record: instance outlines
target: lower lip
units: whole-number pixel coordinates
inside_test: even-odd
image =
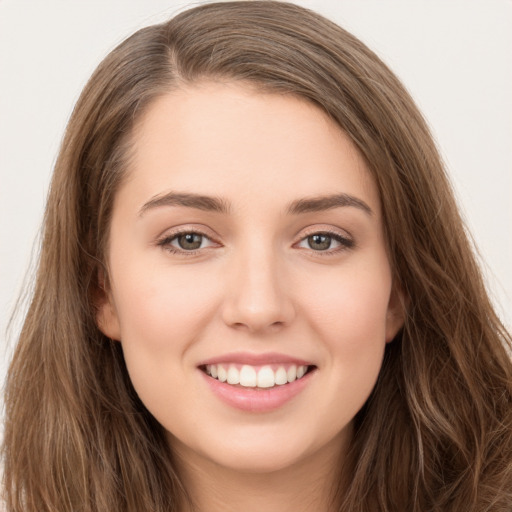
[[[204,371],[199,370],[209,387],[218,398],[230,406],[244,411],[255,412],[268,412],[280,408],[296,396],[307,386],[316,370],[311,371],[299,379],[284,385],[279,385],[266,389],[235,386],[224,383],[207,375]]]

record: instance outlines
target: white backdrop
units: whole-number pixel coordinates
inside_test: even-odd
[[[311,8],[329,17],[358,36],[382,57],[406,84],[430,124],[446,162],[465,216],[483,259],[490,289],[502,318],[508,326],[512,326],[512,3],[506,0],[296,0],[300,4]],[[103,56],[135,29],[163,20],[194,3],[169,0],[44,0],[0,0],[0,379],[3,383],[9,352],[7,340],[14,338],[19,324],[15,321],[8,336],[6,328],[33,252],[37,253],[36,237],[40,226],[51,171],[67,119],[83,85]]]

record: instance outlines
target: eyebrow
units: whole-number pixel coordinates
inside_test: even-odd
[[[292,202],[287,209],[287,212],[294,215],[313,212],[318,212],[341,207],[354,207],[359,209],[371,216],[373,213],[372,209],[363,201],[351,195],[343,193],[307,198],[305,198]]]
[[[210,211],[225,214],[229,213],[230,209],[229,203],[221,198],[191,193],[182,193],[170,192],[163,195],[159,195],[152,198],[142,206],[139,212],[139,216],[143,216],[147,211],[156,208],[166,206],[179,206],[193,208],[205,211]],[[340,193],[341,194],[328,195],[305,198],[294,201],[288,206],[286,210],[288,214],[297,215],[307,213],[324,211],[340,207],[354,207],[359,209],[371,216],[373,213],[372,209],[362,200],[348,194]]]
[[[211,211],[225,214],[229,212],[229,206],[227,202],[219,198],[191,193],[180,193],[170,192],[163,195],[159,195],[152,198],[142,206],[139,212],[139,216],[143,216],[148,210],[165,206],[180,206],[193,208],[205,211]]]

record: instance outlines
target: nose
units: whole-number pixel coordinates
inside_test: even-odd
[[[222,312],[223,321],[230,327],[254,333],[272,332],[290,324],[295,316],[295,309],[290,294],[290,289],[286,285],[284,272],[272,250],[254,252],[248,256],[241,255],[230,265]]]

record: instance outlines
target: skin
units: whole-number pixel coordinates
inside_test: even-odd
[[[258,92],[245,85],[206,82],[168,93],[154,102],[134,130],[134,156],[125,182],[115,197],[108,254],[109,284],[97,321],[105,334],[121,342],[131,380],[144,404],[166,430],[182,477],[197,510],[248,511],[329,510],[330,495],[352,434],[352,420],[368,398],[379,373],[386,343],[391,341],[403,323],[399,293],[393,290],[391,267],[386,253],[379,196],[363,160],[346,134],[315,106],[295,97]],[[303,391],[282,406],[269,412],[242,411],[222,402],[209,388],[198,364],[207,359],[238,351],[254,354],[276,352],[308,361],[316,367]],[[371,211],[352,205],[299,213],[286,211],[292,201],[328,195],[346,193],[367,205]],[[156,199],[170,192],[199,194],[219,198],[230,207],[228,212],[208,211],[187,206],[154,204]],[[203,233],[200,250],[186,252],[172,236],[178,231]],[[332,238],[328,249],[310,243],[312,234],[330,232],[351,242],[348,247]]]

